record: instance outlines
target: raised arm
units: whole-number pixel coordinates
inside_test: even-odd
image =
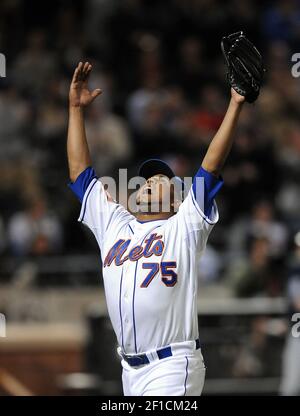
[[[91,92],[88,88],[88,79],[92,69],[92,66],[87,62],[84,64],[80,61],[74,72],[73,78],[70,86],[69,97],[69,122],[68,127],[67,150],[69,170],[69,175],[72,182],[74,182],[81,172],[87,168],[91,163],[88,145],[86,138],[83,109],[92,102],[102,92],[99,88]]]
[[[219,177],[219,175],[232,146],[233,140],[233,134],[245,99],[246,98],[238,94],[232,87],[231,92],[231,99],[227,111],[220,127],[210,144],[202,163],[202,167],[207,171]]]

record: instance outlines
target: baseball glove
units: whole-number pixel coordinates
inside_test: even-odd
[[[259,94],[265,70],[263,63],[262,57],[257,49],[246,37],[242,31],[223,37],[221,43],[221,47],[227,66],[227,75],[228,81],[232,88],[241,95],[250,103],[254,102],[257,98]]]

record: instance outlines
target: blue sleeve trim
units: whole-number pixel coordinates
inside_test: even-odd
[[[97,180],[97,175],[92,167],[87,167],[77,178],[75,182],[69,182],[68,185],[69,187],[77,197],[81,203],[82,203],[84,195],[88,187],[92,180],[96,178]]]
[[[217,194],[223,185],[223,181],[222,177],[217,177],[212,174],[201,167],[198,171],[193,180],[192,188],[194,197],[200,208],[208,218],[210,216],[213,205],[214,200]]]

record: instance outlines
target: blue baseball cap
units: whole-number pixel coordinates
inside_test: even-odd
[[[162,174],[166,176],[170,179],[171,179],[176,176],[175,175],[173,171],[167,163],[159,159],[148,159],[141,164],[138,172],[139,176],[144,177],[146,180],[153,176],[158,174]]]
[[[181,178],[175,175],[175,174],[171,168],[167,163],[162,160],[158,159],[148,159],[141,164],[138,171],[139,176],[140,176],[146,179],[146,180],[155,175],[160,174],[167,176],[170,179],[174,179],[177,184],[181,187],[181,191],[184,191],[184,183]]]

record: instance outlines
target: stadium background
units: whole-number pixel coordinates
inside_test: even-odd
[[[265,86],[257,103],[244,106],[233,149],[223,173],[225,185],[218,199],[221,220],[212,233],[206,253],[199,263],[199,313],[200,335],[207,364],[207,380],[203,394],[278,394],[282,372],[282,357],[289,326],[289,312],[294,309],[289,296],[299,269],[300,257],[294,237],[300,229],[300,109],[300,79],[292,76],[292,54],[299,52],[300,28],[300,2],[295,0],[282,1],[154,0],[91,0],[64,1],[2,0],[0,6],[0,51],[7,57],[7,77],[0,80],[0,309],[7,319],[7,338],[0,338],[0,394],[120,394],[120,369],[115,350],[115,340],[106,317],[99,253],[91,234],[77,223],[79,204],[67,188],[68,176],[65,150],[69,83],[77,61],[88,59],[95,65],[90,86],[103,88],[104,94],[86,112],[87,134],[97,175],[111,175],[118,178],[118,168],[129,168],[129,174],[135,175],[138,163],[148,156],[159,156],[167,160],[180,176],[190,176],[197,170],[207,147],[222,119],[229,97],[220,45],[221,36],[242,29],[264,54],[267,70]]]

